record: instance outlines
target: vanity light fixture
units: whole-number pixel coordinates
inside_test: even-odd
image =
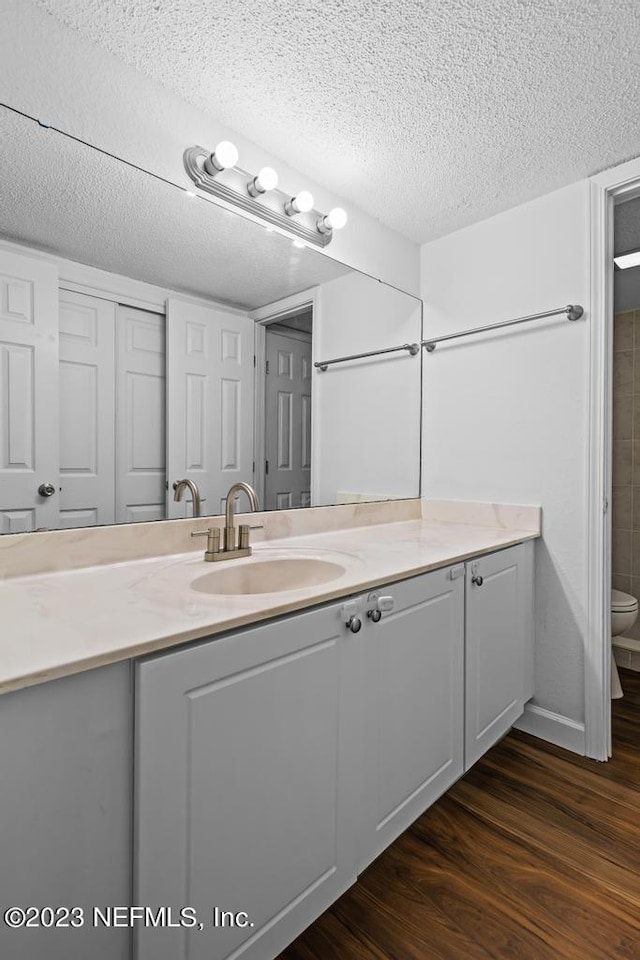
[[[192,182],[200,189],[264,221],[265,225],[313,245],[323,247],[331,242],[334,232],[345,225],[347,218],[345,211],[337,207],[326,214],[314,209],[314,198],[308,190],[302,190],[293,196],[278,189],[278,174],[270,167],[263,167],[256,176],[237,166],[238,150],[228,141],[221,141],[212,152],[203,147],[193,146],[185,150],[183,158],[185,168]]]

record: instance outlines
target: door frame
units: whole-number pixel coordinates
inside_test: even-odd
[[[606,761],[611,754],[611,652],[610,629],[611,553],[612,432],[613,320],[614,298],[612,257],[614,250],[614,208],[616,204],[640,196],[640,157],[599,174],[589,179],[590,235],[590,295],[591,299],[589,395],[589,425],[587,523],[587,625],[584,662],[585,752],[588,757]]]
[[[266,305],[249,313],[249,318],[255,322],[255,376],[254,447],[255,467],[254,471],[255,487],[261,505],[264,505],[265,479],[265,393],[266,327],[302,310],[311,307],[314,325],[317,317],[317,288],[314,287]],[[311,443],[312,455],[310,489],[311,507],[315,502],[315,491],[317,487],[316,474],[317,466],[314,454],[314,443],[315,429],[314,422],[313,383],[312,379]],[[312,363],[315,359],[315,337],[312,332]]]

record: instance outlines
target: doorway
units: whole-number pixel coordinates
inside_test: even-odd
[[[311,506],[311,382],[313,310],[309,305],[300,312],[280,319],[265,328],[265,416],[264,433],[265,455],[264,510],[285,509]]]
[[[611,681],[612,648],[611,643],[611,612],[613,523],[619,523],[618,518],[612,522],[614,438],[613,407],[614,352],[614,271],[613,267],[615,210],[622,204],[640,198],[640,158],[592,177],[589,183],[591,249],[590,265],[591,283],[591,321],[589,399],[588,527],[588,625],[585,650],[585,752],[588,757],[605,761],[612,753],[611,721],[612,717]],[[628,452],[633,456],[633,438]],[[630,473],[633,480],[633,459]]]
[[[640,595],[640,197],[624,198],[614,208],[613,243],[612,434],[611,563],[613,660],[612,665],[612,698],[620,697],[633,678],[623,674],[621,688],[616,667],[640,673],[640,622],[638,618],[638,599]]]
[[[312,506],[312,393],[314,297],[302,296],[298,301],[272,305],[256,319],[256,346],[257,366],[256,389],[256,478],[261,503],[266,510],[293,509]]]

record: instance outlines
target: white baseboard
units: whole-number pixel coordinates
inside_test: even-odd
[[[525,707],[524,714],[514,723],[514,727],[527,733],[584,756],[586,752],[585,733],[584,724],[545,709],[529,702]]]

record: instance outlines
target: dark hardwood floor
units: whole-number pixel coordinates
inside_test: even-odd
[[[282,954],[280,960],[482,960],[499,957],[511,960],[609,960],[640,957],[640,674],[620,670],[625,697],[613,703],[613,758],[607,763],[589,761],[514,730],[494,748],[363,873],[356,884]]]

